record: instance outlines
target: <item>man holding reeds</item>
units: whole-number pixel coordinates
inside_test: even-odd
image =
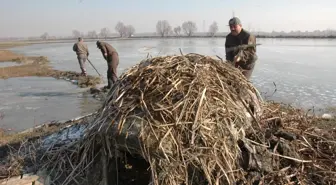
[[[236,46],[255,44],[256,44],[256,37],[247,31],[242,28],[242,25],[240,19],[236,17],[234,17],[229,20],[230,33],[226,36],[225,49],[226,47],[226,60],[231,62],[236,67],[241,69],[244,76],[249,80],[251,76],[255,66],[255,64],[257,60],[256,50],[256,46],[248,47],[243,49]],[[238,48],[232,51],[228,51],[228,48],[233,48],[231,47],[236,47]]]
[[[113,83],[114,83],[118,80],[117,71],[117,67],[119,63],[119,57],[117,52],[116,49],[109,44],[105,42],[101,41],[97,41],[97,49],[98,47],[101,51],[105,60],[107,61],[108,70],[107,71],[107,75],[108,85],[104,88],[106,88],[110,89]]]
[[[85,67],[85,63],[89,55],[89,53],[87,45],[84,43],[83,38],[79,37],[78,40],[78,42],[73,45],[73,51],[76,52],[78,61],[80,66],[81,72],[82,70],[82,75],[87,76],[86,70]]]

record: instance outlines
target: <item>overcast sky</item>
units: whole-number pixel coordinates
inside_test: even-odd
[[[96,30],[97,32],[104,27],[109,27],[111,31],[115,32],[114,27],[118,21],[133,25],[137,32],[155,32],[155,26],[157,21],[161,19],[169,21],[172,27],[180,25],[187,20],[191,20],[197,23],[198,31],[207,31],[209,26],[213,21],[217,21],[219,26],[219,31],[228,31],[227,22],[232,16],[232,12],[241,19],[244,27],[248,27],[256,31],[285,31],[298,30],[305,31],[322,30],[330,28],[336,29],[336,0],[281,0],[277,1],[273,0],[118,0],[11,0],[1,0],[0,23],[1,27],[0,32],[0,37],[33,36],[38,36],[47,31],[50,35],[61,36],[71,35],[73,29],[77,29],[85,33],[90,30]]]

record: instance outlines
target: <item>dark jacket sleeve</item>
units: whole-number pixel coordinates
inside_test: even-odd
[[[76,42],[73,46],[73,51],[76,52],[77,52],[77,46]]]
[[[107,55],[107,50],[106,45],[102,43],[101,46],[101,48],[100,48],[103,56],[105,60],[107,60],[107,56],[105,56],[105,52]]]
[[[233,61],[234,56],[233,51],[227,52],[227,50],[230,46],[229,45],[230,39],[228,36],[226,37],[225,46],[226,60],[229,61]]]

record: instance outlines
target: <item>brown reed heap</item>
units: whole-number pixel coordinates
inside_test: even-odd
[[[103,144],[109,152],[114,145],[110,143],[120,136],[127,137],[128,132],[135,132],[139,130],[140,145],[136,153],[140,153],[150,164],[152,175],[152,179],[155,184],[193,184],[201,182],[207,182],[211,184],[220,183],[232,183],[236,181],[236,171],[240,168],[237,160],[241,157],[238,141],[244,140],[246,129],[251,129],[251,123],[247,113],[251,104],[258,108],[259,102],[253,102],[256,92],[253,86],[241,75],[239,71],[229,64],[204,56],[196,54],[190,54],[183,56],[169,56],[153,58],[145,60],[125,73],[109,93],[106,101],[88,134],[89,138],[98,138],[90,146],[95,146],[97,140],[110,141]],[[120,138],[116,143],[119,147],[136,150],[136,145],[127,141],[122,143]]]
[[[38,155],[29,160],[38,163],[36,169],[48,169],[55,184],[97,184],[108,181],[112,184],[119,180],[119,185],[130,184],[148,184],[148,173],[152,176],[150,180],[153,185],[192,185],[261,184],[336,184],[336,131],[333,127],[326,129],[317,127],[323,121],[313,116],[308,116],[301,110],[279,104],[262,102],[252,84],[246,80],[239,70],[226,63],[207,56],[195,54],[188,54],[180,56],[165,56],[146,59],[127,71],[111,89],[98,113],[87,126],[85,135],[78,140],[52,146],[42,152],[35,151],[35,153],[42,153],[42,157]],[[149,163],[149,173],[146,164],[128,157],[137,154]],[[32,155],[26,155],[25,162]],[[26,147],[31,154],[31,147]]]

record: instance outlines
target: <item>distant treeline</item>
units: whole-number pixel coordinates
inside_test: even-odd
[[[84,40],[87,42],[101,40],[107,40],[105,41],[112,40],[122,40],[147,39],[180,39],[185,38],[183,39],[189,38],[187,39],[198,38],[221,38],[225,39],[226,35],[214,36],[199,36],[195,35],[193,36],[168,36],[164,37],[156,36],[136,36],[125,38],[115,37],[95,38],[90,38],[84,37]],[[3,40],[3,42],[25,42],[37,44],[42,43],[59,43],[76,42],[78,38],[53,38],[47,39],[36,38],[32,39],[15,39]],[[335,39],[336,37],[336,36],[282,36],[258,35],[254,35],[258,38],[262,38],[279,39],[279,38],[286,39]]]
[[[26,40],[42,40],[46,41],[57,40],[74,40],[81,37],[88,39],[96,39],[104,40],[120,38],[124,38],[128,39],[130,38],[145,39],[160,38],[158,37],[167,38],[207,38],[212,37],[218,38],[226,37],[228,29],[226,32],[220,32],[217,22],[215,21],[209,26],[207,31],[200,32],[195,22],[191,21],[186,21],[181,25],[177,25],[174,27],[166,20],[158,20],[156,26],[156,30],[152,32],[144,33],[137,33],[136,28],[129,24],[125,24],[120,21],[116,24],[114,28],[114,32],[111,31],[109,27],[102,28],[98,31],[94,30],[88,31],[86,33],[79,30],[72,30],[71,36],[62,37],[52,36],[48,32],[44,32],[41,36],[36,37],[22,38],[5,38],[0,40]],[[324,30],[306,31],[292,31],[288,32],[280,31],[265,32],[261,31],[257,31],[250,28],[243,28],[260,38],[317,38],[321,39],[324,38],[331,39],[336,38],[336,30],[328,29]]]
[[[209,36],[203,35],[183,36],[167,36],[163,37],[155,35],[151,35],[153,36],[135,36],[123,38],[114,36],[111,36],[102,38],[96,37],[98,38],[83,37],[86,41],[103,40],[121,40],[140,39],[167,39],[196,38],[224,38],[227,36],[225,35],[221,35]],[[296,36],[284,35],[286,36],[280,35],[273,36],[271,35],[260,35],[254,34],[258,38],[286,38],[305,39],[335,39],[336,37],[336,36]],[[68,41],[76,41],[77,38],[52,38],[47,40],[48,41],[63,41],[61,40]],[[45,39],[41,39],[40,38],[36,39],[29,39],[26,41],[42,41]]]
[[[287,35],[279,35],[275,36],[269,35],[256,35],[257,38],[300,38],[315,39],[332,39],[336,38],[336,34],[334,37],[334,35],[324,36],[316,36],[310,35],[312,36],[304,35],[295,36]]]

